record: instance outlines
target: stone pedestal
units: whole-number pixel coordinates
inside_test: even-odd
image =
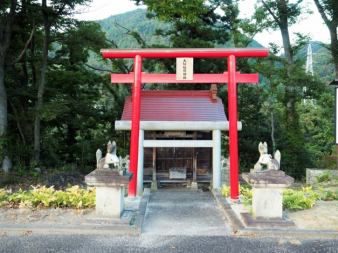
[[[85,177],[85,181],[88,185],[96,187],[96,214],[99,216],[105,217],[120,218],[124,208],[124,197],[125,187],[127,187],[131,178],[131,174],[121,175],[116,171],[109,169],[96,169]]]
[[[282,218],[282,213],[283,215],[282,208],[282,189],[278,188],[255,188],[254,186],[253,191],[252,207],[253,215],[254,217],[277,218]]]
[[[266,170],[268,171],[245,173],[242,174],[243,179],[251,185],[253,190],[252,208],[253,218],[277,218],[282,219],[283,211],[282,200],[283,202],[283,188],[289,187],[294,181],[294,179],[286,174],[282,171],[278,170]]]
[[[96,187],[96,214],[100,216],[116,217],[120,217],[124,209],[124,193],[125,191],[123,186],[121,187]]]

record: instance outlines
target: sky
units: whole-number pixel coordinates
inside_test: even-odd
[[[130,0],[92,0],[91,5],[84,7],[82,6],[77,9],[78,14],[74,16],[81,20],[98,20],[106,18],[110,16],[134,10],[138,8],[144,8],[146,7],[135,6],[134,2]],[[329,32],[317,10],[312,0],[304,0],[303,8],[309,9],[313,13],[302,15],[300,21],[296,24],[290,27],[290,35],[292,42],[296,37],[293,33],[301,32],[303,34],[307,34],[315,41],[321,41],[329,44]],[[274,31],[270,30],[256,35],[254,39],[264,46],[268,46],[270,42],[278,45],[282,45],[281,35],[279,31]],[[241,18],[249,18],[254,11],[254,7],[253,0],[241,0],[240,2]]]

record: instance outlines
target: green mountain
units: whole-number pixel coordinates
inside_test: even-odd
[[[101,25],[102,29],[106,34],[108,39],[114,41],[119,48],[139,48],[140,45],[135,38],[128,33],[133,32],[137,32],[148,45],[156,45],[160,44],[169,46],[169,40],[155,34],[157,29],[169,29],[170,24],[162,22],[156,19],[149,19],[147,18],[145,9],[138,9],[133,11],[111,16],[105,19],[96,21]],[[334,71],[332,61],[331,63],[332,58],[328,49],[320,42],[313,41],[311,43],[313,54],[313,66],[315,74],[321,77],[325,80],[332,80]],[[307,51],[307,46],[304,46],[298,53],[296,57],[304,61],[304,68],[305,66]],[[258,48],[263,47],[261,44],[254,40],[250,43],[249,47],[254,47]],[[97,61],[91,57],[90,62],[96,65]],[[98,64],[102,66],[102,63]]]
[[[167,29],[170,25],[155,19],[148,19],[146,16],[146,9],[138,9],[133,11],[111,16],[105,19],[98,21],[106,35],[108,39],[113,40],[117,44],[119,48],[136,48],[140,47],[135,38],[128,34],[128,32],[138,32],[142,39],[146,41],[146,43],[150,45],[157,44],[162,44],[167,45],[170,43],[166,40],[159,36],[156,36],[156,30],[161,29]]]
[[[156,30],[161,29],[165,30],[169,28],[170,24],[162,22],[156,19],[148,19],[146,15],[146,9],[138,9],[133,11],[111,16],[105,19],[96,21],[101,25],[102,29],[106,34],[107,38],[114,41],[118,46],[120,48],[135,48],[140,47],[136,40],[132,36],[128,35],[128,31],[131,32],[135,31],[139,33],[141,37],[145,40],[148,45],[153,45],[160,44],[169,46],[169,40],[164,38],[160,36],[156,36]],[[255,47],[262,48],[263,46],[256,41],[254,39],[249,45],[249,47]]]

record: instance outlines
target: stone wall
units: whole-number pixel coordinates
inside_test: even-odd
[[[306,171],[306,183],[311,185],[312,184],[316,184],[317,182],[317,177],[326,173],[329,173],[330,175],[338,177],[338,170],[319,169],[317,169],[319,168],[307,168]]]

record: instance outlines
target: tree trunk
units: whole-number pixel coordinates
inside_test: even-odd
[[[1,23],[0,28],[0,139],[4,138],[7,133],[8,120],[7,101],[7,94],[5,84],[5,59],[8,48],[9,48],[12,31],[12,26],[14,21],[15,11],[17,4],[17,0],[11,0],[10,7],[10,11],[7,17],[2,17],[0,20]],[[4,143],[0,141],[0,152],[4,152]],[[0,161],[2,161],[4,154],[0,154]]]
[[[287,62],[289,66],[293,64],[293,56],[291,46],[289,33],[288,28],[287,19],[285,24],[283,21],[283,24],[280,25],[280,29],[282,37],[283,45],[285,56],[287,60]],[[287,74],[290,75],[290,73]]]
[[[0,138],[5,136],[7,131],[7,94],[5,86],[5,76],[4,78],[5,71],[4,60],[2,56],[0,56]]]
[[[5,64],[3,52],[0,52],[0,167],[2,163],[2,167],[1,169],[6,173],[8,173],[11,166],[5,166],[11,164],[10,158],[8,157],[7,153],[6,142],[6,138],[8,121],[7,98],[7,94],[5,84]]]
[[[277,3],[279,15],[279,23],[278,23],[281,33],[284,51],[285,56],[287,60],[288,65],[287,68],[287,72],[289,77],[291,76],[291,72],[293,61],[293,56],[290,39],[288,27],[288,9],[287,4],[285,0],[281,0]]]
[[[38,88],[35,119],[34,126],[34,161],[38,163],[40,162],[41,142],[41,111],[43,104],[43,98],[45,89],[46,77],[47,68],[48,62],[48,50],[49,44],[50,28],[50,24],[48,19],[48,15],[46,9],[47,8],[46,4],[46,0],[42,0],[42,8],[44,27],[43,49],[43,53],[41,66],[39,83]]]
[[[13,111],[14,116],[17,126],[19,132],[23,145],[26,145],[26,140],[22,126],[20,120],[19,114],[17,108],[16,108],[14,103],[9,100],[8,102],[11,107]]]
[[[275,126],[274,113],[272,107],[271,110],[270,116],[271,128],[271,134],[272,148],[273,152],[272,152],[273,154],[276,150],[275,132]]]
[[[280,29],[283,43],[284,52],[287,62],[287,76],[290,78],[292,74],[293,62],[294,62],[293,58],[293,54],[291,45],[288,27],[288,15],[287,4],[285,0],[281,0],[277,3],[279,15],[279,20],[278,24]],[[296,131],[299,130],[294,128],[298,126],[298,119],[296,111],[296,103],[295,84],[288,82],[285,86],[285,97],[286,115],[287,127],[292,131],[298,132]]]

